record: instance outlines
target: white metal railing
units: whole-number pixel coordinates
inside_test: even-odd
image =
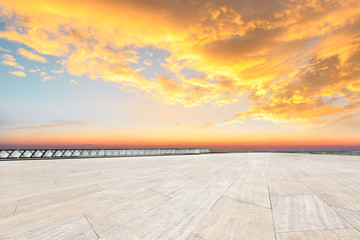
[[[167,155],[173,155],[196,154],[203,154],[212,152],[209,148],[159,148],[157,149],[22,149],[0,150],[0,160],[9,159],[23,159],[56,158],[76,158],[99,157],[112,157],[135,156],[144,156]]]

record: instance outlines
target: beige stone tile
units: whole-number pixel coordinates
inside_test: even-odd
[[[294,196],[271,196],[275,228],[277,232],[305,231],[312,230],[334,229],[341,228],[347,228],[351,227],[346,221],[316,195],[298,195]]]
[[[334,208],[338,214],[339,214],[343,217],[354,227],[358,230],[360,231],[360,211],[354,211],[349,209],[335,208]]]
[[[319,179],[305,180],[307,185],[328,204],[333,207],[344,208],[351,209],[356,211],[360,211],[360,182],[359,184],[356,182],[347,180],[344,176],[343,178],[337,176],[332,178],[328,180],[324,179]]]
[[[33,209],[64,202],[68,201],[72,199],[80,197],[85,195],[89,195],[104,190],[95,184],[90,184],[92,185],[78,186],[68,189],[54,191],[47,193],[39,193],[38,195],[21,199],[17,208],[16,215],[27,211],[31,211]]]
[[[68,234],[66,233],[58,233],[60,228],[63,231],[68,231],[70,235],[75,232],[77,232],[78,224],[80,229],[86,228],[91,236],[93,236],[92,230],[87,222],[83,221],[87,219],[85,219],[80,209],[66,205],[59,205],[57,206],[48,206],[24,213],[19,214],[0,220],[0,239],[14,238],[19,239],[19,238],[28,239],[49,239],[56,234]],[[69,228],[64,230],[62,224]],[[69,227],[69,223],[73,225],[72,227]],[[57,229],[52,226],[57,226],[59,229]]]
[[[266,183],[247,183],[240,181],[236,181],[224,194],[224,196],[246,202],[251,203],[270,208],[270,203],[269,198],[268,187]]]
[[[332,230],[312,231],[304,232],[282,233],[278,233],[277,236],[277,240],[355,240],[360,239],[360,234],[357,230],[353,229],[337,229],[336,230]]]
[[[169,197],[172,197],[185,190],[195,184],[195,182],[193,181],[185,180],[179,179],[181,180],[174,180],[161,184],[155,186],[150,188],[150,190],[154,191],[161,194],[165,195]]]
[[[86,219],[83,215],[73,215],[73,216],[53,222],[41,228],[37,228],[33,230],[20,235],[19,232],[15,233],[17,235],[12,236],[11,239],[22,240],[28,240],[32,239],[36,240],[41,239],[64,239],[62,240],[71,239],[96,239],[98,238],[96,234]]]
[[[166,201],[170,199],[169,198],[159,194],[146,190],[118,201],[110,201],[105,205],[94,208],[94,205],[90,207],[86,207],[86,211],[85,209],[84,212],[89,221],[99,236],[102,236],[108,232],[110,233],[120,226],[130,221],[143,214],[147,211],[162,204],[162,203]]]
[[[313,194],[313,191],[310,189],[305,185],[299,181],[269,181],[269,186],[270,194],[273,195],[298,195]]]
[[[0,202],[0,219],[5,218],[12,216],[15,212],[16,207],[17,208],[19,202],[18,200],[14,200],[12,201],[4,202]]]
[[[187,240],[203,239],[210,240],[235,239],[233,240],[242,239],[255,239],[262,240],[260,239],[268,240],[275,239],[275,236],[271,209],[264,207],[246,203],[224,197],[222,197],[194,230]]]

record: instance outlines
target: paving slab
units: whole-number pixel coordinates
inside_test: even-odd
[[[278,233],[277,238],[277,240],[331,240],[355,240],[360,239],[360,234],[357,230],[351,229],[339,229],[335,230],[331,230],[313,231],[302,232],[284,233]]]
[[[222,197],[211,210],[198,226],[194,230],[187,240],[204,239],[214,240],[217,239],[249,239],[268,240],[275,239],[275,235],[272,216],[271,209],[253,204],[247,203],[224,197]]]
[[[273,210],[275,228],[277,232],[307,231],[330,229],[335,229],[350,228],[350,226],[345,219],[340,216],[336,211],[329,206],[316,195],[298,195],[294,196],[272,196],[271,198]]]

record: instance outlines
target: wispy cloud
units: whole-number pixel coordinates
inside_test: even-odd
[[[8,121],[1,119],[0,120],[0,126],[12,126],[16,125],[16,123]]]
[[[212,122],[207,122],[201,125],[195,126],[195,128],[206,129],[208,129],[214,127],[215,124]]]
[[[46,124],[38,125],[31,125],[18,127],[10,128],[8,129],[17,130],[36,129],[51,128],[58,127],[77,126],[85,126],[89,123],[85,122],[74,121],[60,120],[55,120]]]
[[[11,53],[11,50],[6,49],[0,46],[0,51],[7,52],[7,53]]]

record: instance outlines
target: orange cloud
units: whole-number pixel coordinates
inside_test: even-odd
[[[144,64],[148,66],[151,66],[153,64],[149,61],[143,61]]]
[[[1,63],[5,65],[11,66],[15,66],[13,67],[17,66],[17,63],[13,61],[5,60],[4,59]]]
[[[22,56],[27,58],[31,60],[38,61],[44,63],[48,62],[47,61],[45,58],[37,54],[35,54],[25,49],[21,48],[19,50],[18,48],[18,53],[22,55]]]
[[[18,71],[14,71],[9,73],[12,74],[16,76],[22,77],[26,77],[26,74],[24,72]]]
[[[358,107],[357,102],[360,95],[359,78],[360,37],[358,33],[360,26],[360,2],[356,0],[338,1],[275,1],[207,1],[142,1],[138,0],[112,1],[55,1],[35,0],[30,3],[24,0],[14,0],[1,3],[2,18],[8,23],[8,28],[0,33],[1,38],[22,43],[42,54],[51,55],[63,58],[64,70],[75,76],[88,76],[91,80],[99,79],[119,83],[123,87],[137,91],[147,97],[156,99],[165,104],[181,104],[188,107],[209,103],[217,106],[221,106],[236,102],[246,97],[250,106],[248,110],[235,114],[227,123],[241,121],[249,118],[267,120],[278,123],[293,122],[300,124],[324,124],[349,115],[356,116]],[[164,76],[156,72],[156,79],[147,79],[141,72],[141,68],[132,65],[139,63],[140,53],[138,48],[154,47],[166,51],[169,55],[161,65],[177,77]],[[184,74],[187,68],[198,72],[197,77],[189,77]],[[144,64],[150,66],[150,62],[143,60]]]
[[[63,73],[65,71],[59,70],[53,70],[50,72],[57,74]]]
[[[24,70],[24,67],[23,67],[18,64],[13,56],[9,54],[4,54],[0,57],[4,60],[1,63],[1,64],[17,68],[21,70]]]
[[[212,128],[214,125],[214,123],[212,122],[207,122],[202,125],[198,126],[200,128],[209,129],[207,128]]]

